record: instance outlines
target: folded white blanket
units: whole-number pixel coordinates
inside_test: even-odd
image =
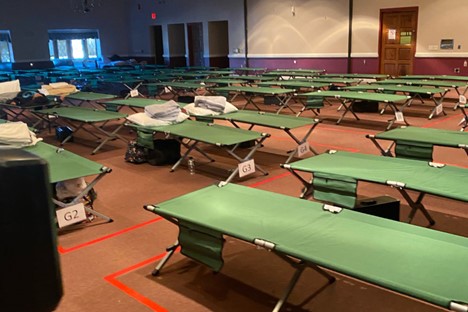
[[[173,121],[157,119],[153,118],[149,116],[145,113],[136,113],[128,116],[127,119],[128,120],[138,125],[145,126],[160,126],[169,125],[173,124],[180,123],[189,118],[189,115],[180,112],[177,117]]]
[[[172,100],[163,104],[159,104],[149,105],[145,107],[145,114],[152,118],[159,120],[175,122],[181,111],[178,103]]]
[[[227,101],[225,106],[224,111],[220,112],[214,111],[206,108],[200,107],[196,107],[194,103],[187,104],[183,109],[189,114],[195,116],[215,116],[217,115],[230,113],[238,111],[238,109],[232,104],[228,102]]]
[[[29,130],[28,126],[23,122],[9,122],[0,124],[0,144],[6,144],[10,146],[22,147],[35,145],[38,142],[43,140],[37,137],[33,132]]]
[[[2,82],[0,84],[0,93],[17,93],[21,91],[20,84],[19,80],[12,80],[14,81],[10,81]]]
[[[3,92],[5,93],[0,93],[0,101],[4,101],[13,100],[16,96],[17,98],[17,96],[19,92]]]
[[[78,91],[75,85],[69,84],[65,82],[58,82],[56,83],[52,83],[48,85],[42,85],[40,90],[39,88],[38,92],[42,94],[48,96],[48,95],[55,96],[53,95],[62,96],[66,96],[70,94],[75,93]]]
[[[69,86],[70,85],[66,82],[57,82],[53,83],[50,83],[49,86],[53,88],[60,88]]]
[[[196,96],[194,100],[194,103],[196,107],[206,108],[215,112],[221,113],[223,112],[226,105],[226,98],[222,96]]]

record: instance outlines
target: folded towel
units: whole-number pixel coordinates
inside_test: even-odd
[[[169,121],[175,121],[179,115],[181,111],[178,103],[172,100],[162,104],[157,104],[149,105],[145,107],[145,114],[152,118],[160,120]]]
[[[196,107],[200,107],[204,108],[220,113],[224,112],[224,109],[226,105],[226,98],[222,96],[196,96],[195,99],[194,103]]]
[[[29,130],[28,126],[23,122],[8,122],[6,123],[0,124],[0,144],[6,144],[11,146],[15,146],[19,147],[35,145],[38,142],[42,140],[37,138],[33,132]]]

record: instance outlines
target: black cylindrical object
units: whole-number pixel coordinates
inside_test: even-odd
[[[1,269],[0,306],[2,311],[51,311],[55,309],[62,296],[62,284],[56,240],[56,226],[54,220],[54,209],[51,198],[51,186],[49,180],[48,167],[46,161],[32,154],[20,149],[10,149],[0,148],[0,207],[1,211],[0,226],[1,248]]]

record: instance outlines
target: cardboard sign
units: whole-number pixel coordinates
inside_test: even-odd
[[[305,143],[300,144],[297,149],[297,153],[298,157],[302,157],[303,156],[310,151],[309,143],[307,142],[303,142]]]
[[[239,177],[243,177],[253,173],[255,172],[255,164],[253,159],[240,163],[238,166],[239,170]]]
[[[83,203],[79,203],[79,204],[69,206],[56,210],[56,214],[57,220],[59,227],[60,228],[73,224],[86,220],[86,214]]]
[[[130,90],[130,96],[133,97],[137,97],[139,94],[138,90]]]

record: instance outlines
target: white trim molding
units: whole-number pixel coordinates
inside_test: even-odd
[[[464,58],[468,58],[468,53],[466,52],[417,52],[415,55],[416,58]]]
[[[315,58],[319,59],[328,58],[347,58],[347,53],[312,53],[308,54],[248,54],[247,57],[252,59],[257,58],[273,59],[282,58],[292,59],[295,58],[299,59],[302,58],[308,58],[312,59]],[[352,53],[351,57],[356,58],[379,58],[378,53]],[[229,54],[228,57],[231,58],[245,58],[245,54]]]
[[[305,54],[249,54],[248,57],[251,58],[304,58],[346,58],[348,54],[344,53],[309,53]]]
[[[362,52],[358,53],[351,53],[351,57],[354,58],[377,58],[379,57],[378,53],[371,52],[367,53],[363,53]]]

